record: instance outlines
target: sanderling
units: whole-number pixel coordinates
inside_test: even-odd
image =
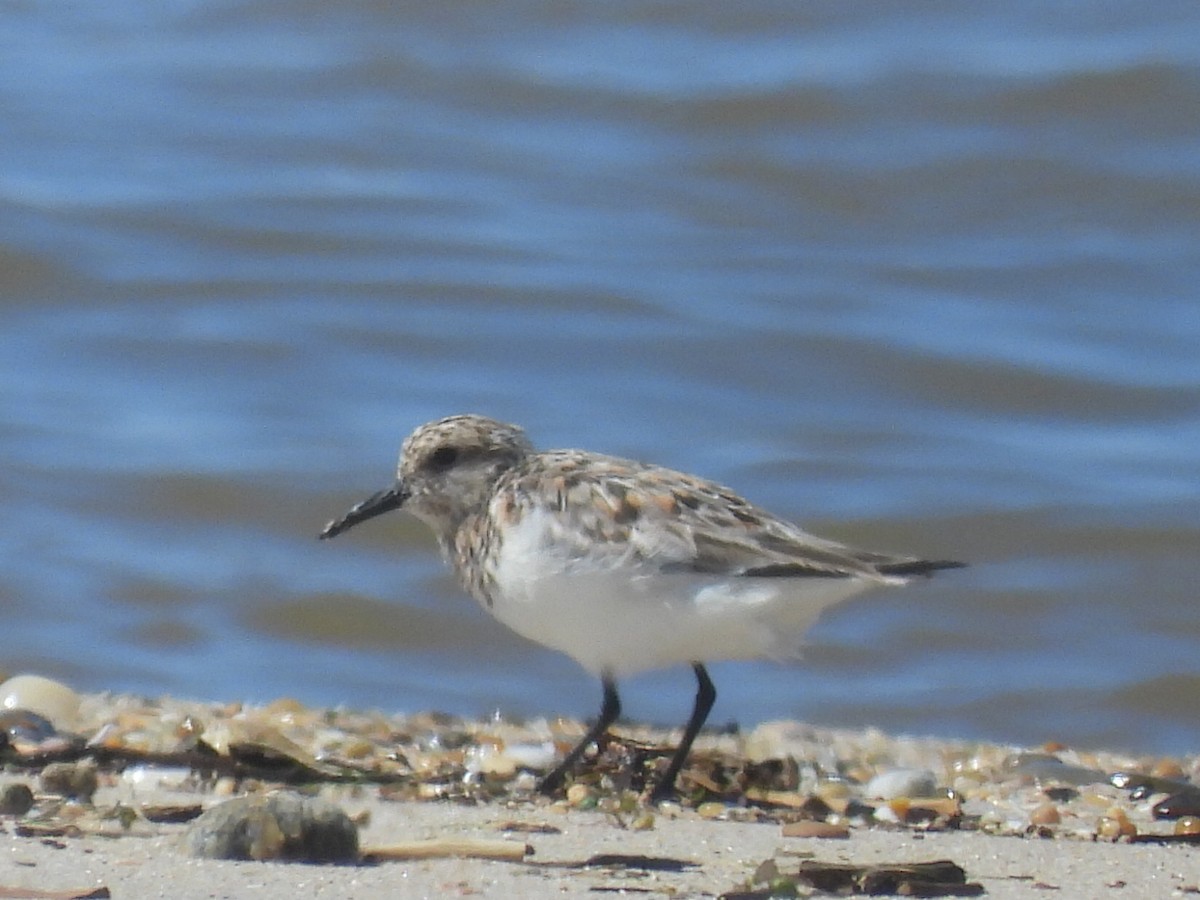
[[[693,710],[678,747],[650,799],[657,801],[672,794],[678,773],[717,696],[704,662],[796,655],[803,635],[824,608],[873,587],[900,584],[962,563],[873,553],[819,538],[757,507],[724,486],[666,468],[579,450],[536,451],[521,428],[477,415],[457,415],[422,425],[402,443],[395,483],[327,524],[319,537],[328,539],[369,518],[403,506],[432,528],[445,558],[466,590],[498,620],[525,637],[569,655],[602,680],[603,702],[599,717],[585,736],[539,784],[544,793],[555,792],[589,746],[603,735],[620,713],[617,677],[672,664],[690,663],[699,684]]]

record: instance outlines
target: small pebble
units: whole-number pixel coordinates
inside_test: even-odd
[[[903,822],[903,817],[890,802],[877,808],[873,812],[873,821],[879,823],[899,824]],[[904,814],[907,815],[907,808],[904,808]]]
[[[60,805],[55,812],[56,818],[62,823],[76,823],[86,818],[93,818],[94,812],[92,808],[76,801],[70,801]]]
[[[1057,825],[1061,823],[1061,815],[1057,806],[1052,803],[1043,803],[1030,812],[1030,823],[1035,826]]]
[[[758,865],[750,880],[752,884],[758,884],[769,883],[780,876],[778,865],[773,858],[767,858]]]
[[[1183,768],[1176,760],[1165,758],[1157,761],[1150,772],[1153,777],[1178,780],[1182,780],[1185,776]]]
[[[635,818],[629,825],[630,830],[635,831],[646,831],[654,829],[656,820],[652,812],[646,811]]]
[[[576,807],[586,805],[594,805],[595,802],[592,791],[587,785],[579,783],[574,783],[566,790],[566,799],[569,805]]]
[[[1130,821],[1125,811],[1118,807],[1113,807],[1098,820],[1095,830],[1097,838],[1115,840],[1122,837],[1131,837],[1136,836],[1137,832],[1136,826]]]
[[[851,795],[850,785],[843,781],[824,781],[817,786],[816,791],[816,796],[832,806],[832,801],[842,801],[843,807],[845,801],[849,799]]]
[[[292,721],[298,716],[310,715],[308,708],[296,698],[284,697],[275,700],[266,706],[264,712],[282,721]]]
[[[1193,835],[1200,834],[1200,817],[1194,816],[1184,816],[1177,821],[1174,827],[1174,833],[1178,835]]]
[[[58,762],[47,765],[41,772],[40,783],[42,791],[89,803],[98,787],[98,779],[95,767],[91,764]]]
[[[1075,788],[1059,786],[1061,787],[1051,787],[1044,790],[1044,793],[1048,799],[1057,802],[1069,802],[1076,799],[1080,796],[1080,792]]]
[[[359,760],[367,758],[375,751],[375,745],[370,741],[362,739],[352,739],[340,748],[340,755],[346,759],[353,760]]]
[[[25,783],[12,783],[4,786],[0,791],[0,815],[22,816],[33,807],[34,799],[32,791]]]
[[[726,814],[728,807],[723,803],[716,801],[710,801],[702,803],[696,807],[697,815],[705,819],[716,819],[720,818]]]

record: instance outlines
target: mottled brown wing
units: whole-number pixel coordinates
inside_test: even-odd
[[[538,505],[557,516],[550,538],[562,556],[587,556],[665,571],[684,571],[723,576],[814,578],[859,578],[881,581],[904,578],[962,564],[863,551],[811,535],[794,525],[754,505],[724,486],[676,471],[617,458],[589,456],[586,467],[573,472],[562,464],[574,451],[561,451],[542,455],[553,467],[530,467],[509,485],[521,505]]]

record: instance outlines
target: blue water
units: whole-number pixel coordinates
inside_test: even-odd
[[[592,715],[600,689],[570,661],[513,638],[457,592],[420,525],[397,515],[325,545],[313,539],[324,522],[388,481],[401,437],[426,419],[471,410],[522,423],[541,446],[579,446],[652,460],[715,478],[821,534],[882,550],[969,560],[973,567],[909,589],[869,595],[830,613],[801,665],[717,664],[715,722],[791,718],[919,733],[1176,752],[1200,750],[1200,352],[1200,141],[1200,13],[1189,3],[1052,8],[1033,3],[749,4],[288,4],[264,2],[24,5],[7,11],[0,67],[0,670],[45,672],[84,689],[472,713]],[[693,688],[687,670],[633,678],[624,691],[629,716],[672,724],[685,718]]]

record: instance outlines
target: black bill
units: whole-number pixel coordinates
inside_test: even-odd
[[[400,508],[408,497],[402,483],[398,482],[391,487],[375,494],[352,507],[345,515],[329,522],[320,533],[318,537],[323,540],[334,537],[357,524],[387,512]]]

